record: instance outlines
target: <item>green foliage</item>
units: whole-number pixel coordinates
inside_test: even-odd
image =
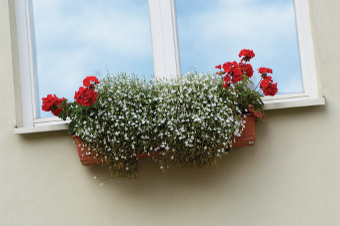
[[[249,106],[253,105],[255,110],[259,112],[262,116],[260,117],[264,117],[264,113],[263,106],[264,106],[263,102],[261,98],[263,96],[255,89],[248,88],[250,84],[254,85],[252,81],[245,75],[243,75],[243,80],[238,83],[234,84],[235,93],[236,91],[239,95],[237,102],[240,109],[244,109],[245,112],[249,110]]]

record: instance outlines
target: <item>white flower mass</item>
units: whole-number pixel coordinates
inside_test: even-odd
[[[134,165],[138,159],[139,154],[146,153],[162,164],[166,161],[172,163],[200,167],[214,164],[231,146],[235,138],[240,135],[243,129],[243,121],[241,114],[244,109],[239,109],[234,103],[238,97],[231,86],[227,91],[222,87],[220,77],[208,74],[199,74],[195,72],[190,72],[183,76],[169,80],[157,80],[143,81],[136,76],[123,73],[116,75],[107,74],[103,76],[96,88],[98,95],[97,103],[91,108],[91,112],[85,117],[78,119],[75,126],[77,135],[102,159],[109,159],[112,171],[118,176],[127,174],[133,177],[138,170],[138,166]],[[162,155],[153,155],[157,150],[162,151]]]

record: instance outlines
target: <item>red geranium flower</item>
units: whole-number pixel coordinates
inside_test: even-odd
[[[260,88],[263,89],[269,86],[269,84],[273,82],[272,79],[272,77],[271,76],[267,76],[266,78],[262,80],[260,84]]]
[[[233,61],[232,64],[234,67],[235,68],[239,68],[240,65],[235,61]]]
[[[47,111],[47,112],[50,111],[54,114],[52,115],[58,116],[63,109],[63,106],[60,106],[64,100],[67,100],[64,98],[58,98],[54,93],[53,97],[52,94],[48,94],[46,98],[42,98],[43,103],[42,104],[42,110]]]
[[[63,108],[56,108],[53,110],[51,110],[52,114],[56,116],[58,116],[63,110]]]
[[[265,96],[274,96],[278,91],[277,87],[277,83],[273,84],[275,83],[270,83],[268,86],[263,89],[263,92]]]
[[[262,89],[265,96],[274,96],[278,91],[277,87],[277,83],[274,84],[274,83],[271,76],[268,76],[262,80],[260,84],[260,88]]]
[[[223,70],[227,73],[229,73],[232,69],[233,64],[231,62],[227,62],[223,64]]]
[[[85,106],[90,106],[94,104],[97,98],[97,94],[93,89],[89,88],[80,87],[79,89],[75,94],[74,98],[78,104]]]
[[[271,73],[273,73],[272,69],[263,67],[260,67],[258,70],[258,72],[262,75],[267,75],[267,73],[273,74]]]
[[[217,69],[220,69],[221,71],[221,65],[219,65],[214,67]]]
[[[230,85],[231,80],[230,76],[227,75],[223,77],[223,82],[224,80],[223,86],[224,88],[228,88]]]
[[[243,86],[251,79],[254,73],[254,70],[252,66],[248,61],[254,57],[255,57],[255,53],[251,50],[247,49],[240,50],[239,57],[242,57],[242,59],[239,63],[235,61],[231,62],[225,62],[224,64],[215,66],[216,69],[222,70],[215,73],[223,77],[222,87],[227,88],[233,84],[239,83]],[[259,67],[258,71],[261,75],[262,80],[261,80],[259,85],[262,90],[264,95],[269,96],[267,95],[274,96],[278,92],[277,83],[274,84],[272,77],[267,75],[273,73],[272,69],[263,67]]]
[[[247,61],[248,61],[252,58],[256,56],[255,55],[253,51],[254,50],[250,50],[244,49],[240,51],[239,56],[240,57],[244,56],[243,57],[242,60]]]
[[[42,98],[42,110],[47,112],[51,110],[55,100],[55,98],[57,98],[55,94],[54,95],[53,97],[52,94],[48,94],[46,98]]]
[[[252,77],[254,72],[251,64],[243,64],[242,67],[243,73],[249,78],[251,78]]]
[[[238,68],[233,68],[233,73],[232,80],[231,80],[233,84],[234,84],[242,80],[242,75],[243,75],[241,70]]]
[[[95,84],[99,84],[99,83],[98,79],[94,76],[87,76],[83,81],[83,85],[86,87],[90,87],[90,86]]]
[[[67,100],[64,98],[59,98],[57,99],[56,99],[54,104],[55,108],[51,110],[52,114],[55,114],[53,115],[57,116],[63,111],[63,107],[65,106],[61,105],[64,100]]]
[[[224,71],[222,74],[227,73],[227,75],[223,78],[226,79],[226,78],[231,79],[228,81],[230,81],[234,84],[242,80],[243,71],[242,70],[243,64],[239,64],[235,61],[231,62],[227,62],[222,65]],[[250,68],[247,65],[247,70],[249,70]],[[216,73],[218,74],[222,75],[220,74],[222,73]],[[228,86],[229,87],[230,83]],[[250,73],[249,71],[248,73]]]

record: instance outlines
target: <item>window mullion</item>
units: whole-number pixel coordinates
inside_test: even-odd
[[[173,0],[160,1],[161,0],[148,0],[149,5],[149,9],[151,29],[152,44],[153,52],[154,68],[155,76],[158,78],[169,78],[180,74],[179,54],[178,45],[176,21],[175,9],[175,5]]]

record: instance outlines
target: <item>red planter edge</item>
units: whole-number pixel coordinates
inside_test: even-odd
[[[101,159],[97,158],[91,153],[89,149],[82,146],[82,141],[78,136],[74,135],[72,137],[74,140],[75,141],[78,152],[78,154],[80,161],[82,165],[89,165],[100,164],[104,162]]]
[[[74,140],[75,141],[78,152],[78,154],[80,161],[82,164],[83,165],[92,165],[106,163],[106,161],[100,158],[97,158],[92,154],[90,149],[82,146],[82,141],[78,136],[74,135],[72,137]],[[150,154],[148,153],[142,153],[138,155],[138,158],[141,159],[149,158],[160,155],[162,153],[160,152],[151,152]]]
[[[233,142],[232,147],[251,146],[253,146],[255,143],[255,122],[257,121],[257,117],[252,113],[248,113],[242,115],[244,121],[245,121],[244,125],[245,127],[240,137],[237,137],[235,142]]]

